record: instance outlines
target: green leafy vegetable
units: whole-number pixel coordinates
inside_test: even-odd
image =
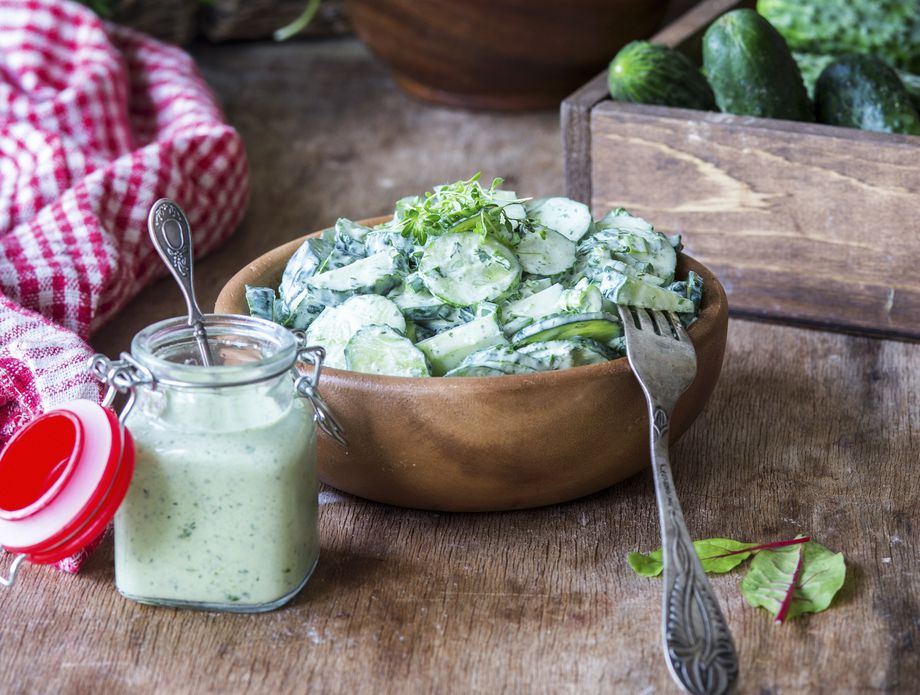
[[[826,609],[843,584],[845,577],[845,563],[841,553],[834,553],[807,537],[801,536],[794,539],[763,544],[746,543],[722,538],[707,539],[695,541],[694,546],[706,573],[725,573],[737,567],[753,555],[750,570],[741,582],[742,593],[750,605],[765,608],[776,616],[776,621],[782,623],[787,618],[806,613],[820,612]],[[639,576],[654,577],[663,573],[662,551],[659,549],[647,554],[631,552],[627,559],[629,565]]]
[[[815,613],[827,609],[844,582],[846,570],[842,553],[834,553],[816,542],[812,541],[804,544],[758,553],[754,558],[748,573],[741,582],[742,593],[750,605],[762,607],[776,616],[776,622],[781,623],[786,619],[806,613]]]
[[[414,239],[416,243],[424,244],[429,236],[455,232],[475,231],[483,235],[490,234],[506,240],[513,235],[515,220],[505,211],[509,206],[518,205],[526,199],[508,199],[498,195],[498,188],[504,180],[495,178],[487,189],[479,183],[480,172],[469,179],[437,187],[423,197],[403,199],[397,205],[397,213],[391,225],[404,235]]]
[[[920,73],[920,4],[915,0],[781,0],[758,0],[757,9],[784,37],[792,50],[804,52],[835,54],[858,52],[873,54],[890,61],[895,67]]]
[[[694,541],[694,546],[704,570],[708,573],[724,573],[733,569],[746,560],[754,552],[767,546],[751,543],[745,543],[729,539],[719,538],[713,538]],[[662,550],[658,549],[648,554],[633,552],[628,555],[628,563],[639,575],[651,577],[660,575],[662,571]],[[797,539],[793,541],[785,541],[780,543],[797,543],[804,542]]]

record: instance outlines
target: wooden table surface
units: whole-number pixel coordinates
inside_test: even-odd
[[[657,548],[657,522],[649,473],[588,498],[530,512],[468,515],[421,512],[383,506],[324,489],[321,495],[322,556],[314,578],[288,608],[260,616],[213,614],[138,606],[115,592],[110,538],[78,577],[26,565],[14,590],[0,590],[0,692],[91,692],[542,693],[675,693],[659,650],[659,581],[635,577],[624,561],[629,550]],[[848,580],[829,611],[780,626],[741,599],[738,573],[712,579],[740,649],[742,693],[920,692],[920,511],[920,346],[732,320],[722,377],[707,409],[672,452],[677,488],[695,537],[725,536],[754,541],[785,539],[804,532],[847,557]],[[305,230],[327,225],[339,214],[359,217],[385,212],[397,197],[483,169],[487,175],[505,174],[519,191],[539,195],[562,190],[558,114],[476,115],[425,107],[400,95],[380,67],[352,40],[279,46],[243,45],[195,50],[205,73],[248,143],[253,179],[251,213],[229,245],[201,263],[197,276],[202,304],[210,304],[226,278],[248,259]],[[95,338],[95,346],[114,355],[147,322],[182,311],[176,288],[164,281],[148,289]]]

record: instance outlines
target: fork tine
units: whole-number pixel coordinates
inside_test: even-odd
[[[680,318],[673,312],[668,312],[668,316],[672,325],[673,325],[676,337],[680,342],[693,344]]]
[[[617,305],[618,311],[624,331],[624,333],[630,333],[636,330],[635,320],[632,313],[632,309],[628,306],[624,305]]]
[[[643,308],[635,307],[634,309],[639,319],[640,326],[642,330],[655,332],[655,323],[653,318],[651,317],[650,312]]]
[[[667,316],[663,312],[656,310],[647,310],[657,328],[657,331],[662,337],[675,338],[675,336]]]

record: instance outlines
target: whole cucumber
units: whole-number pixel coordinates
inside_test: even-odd
[[[722,15],[707,30],[703,39],[703,67],[720,109],[724,112],[741,115],[804,121],[814,121],[814,114],[799,69],[783,37],[762,17],[751,9],[738,9]]]
[[[880,58],[865,54],[850,54],[837,59],[822,71],[815,85],[816,112],[820,122],[870,131],[920,135],[920,116],[911,101],[910,94],[893,68]]]
[[[703,110],[716,110],[716,104],[712,90],[699,69],[683,54],[664,46],[644,41],[633,41],[622,48],[610,63],[608,73],[608,86],[612,99],[622,101]]]

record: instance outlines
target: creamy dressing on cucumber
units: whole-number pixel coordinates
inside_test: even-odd
[[[296,591],[310,574],[318,558],[317,492],[315,472],[315,432],[308,406],[291,395],[291,380],[285,377],[274,382],[214,391],[142,390],[127,424],[137,446],[136,468],[129,492],[117,515],[115,545],[116,582],[119,590],[129,597],[148,602],[191,602],[242,606],[274,603]]]
[[[687,326],[696,318],[702,295],[702,280],[691,271],[686,279],[674,281],[680,237],[666,237],[645,220],[617,207],[595,222],[586,204],[563,197],[529,199],[499,188],[500,179],[485,188],[476,177],[435,188],[431,193],[399,199],[392,219],[372,229],[342,219],[318,241],[310,241],[289,260],[277,301],[272,288],[246,288],[251,312],[297,329],[312,321],[307,333],[308,341],[325,347],[329,367],[396,376],[483,376],[570,368],[623,356],[624,348],[617,304],[674,312]],[[551,341],[554,345],[517,355],[523,347]],[[326,270],[323,257],[336,257],[335,269]],[[297,306],[286,305],[287,296],[297,296]]]

